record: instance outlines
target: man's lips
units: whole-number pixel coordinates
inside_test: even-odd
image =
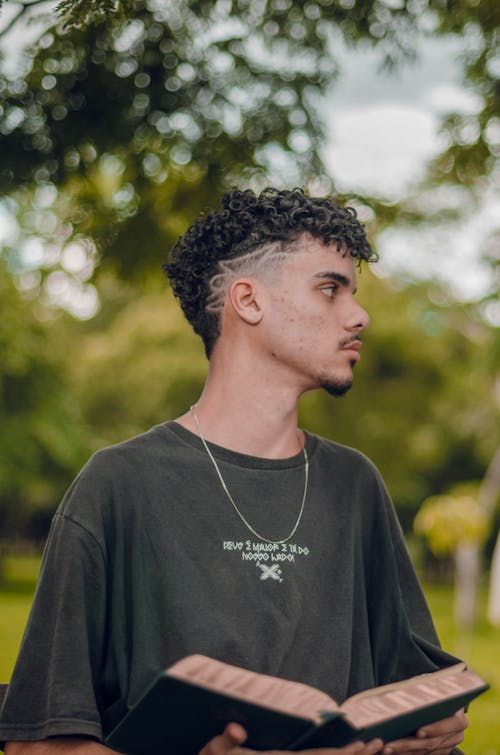
[[[362,346],[362,341],[357,338],[347,341],[341,341],[340,346],[342,350],[353,350],[359,352]]]
[[[341,342],[340,346],[341,350],[353,352],[351,356],[354,361],[359,361],[360,357],[359,353],[361,349],[362,345],[362,341],[358,338],[345,342]]]

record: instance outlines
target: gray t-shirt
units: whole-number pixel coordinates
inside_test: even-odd
[[[455,660],[441,650],[389,497],[375,467],[359,452],[308,434],[309,484],[303,517],[294,536],[283,545],[271,545],[254,536],[235,512],[198,437],[170,421],[128,441],[96,453],[71,486],[55,516],[43,558],[39,582],[21,650],[0,717],[0,740],[35,740],[57,735],[87,735],[100,740],[139,697],[161,669],[190,653],[201,653],[258,671],[312,684],[333,696],[339,702],[357,691],[447,665]],[[276,461],[252,457],[211,445],[232,496],[253,528],[270,540],[284,539],[292,531],[300,509],[304,483],[304,454]]]

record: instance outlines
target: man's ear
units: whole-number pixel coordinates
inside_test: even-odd
[[[253,278],[238,278],[231,286],[229,290],[229,301],[235,313],[243,320],[251,325],[256,325],[261,321],[263,314],[262,303],[257,280]]]

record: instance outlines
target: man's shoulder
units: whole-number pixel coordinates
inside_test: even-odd
[[[143,477],[147,472],[164,466],[168,458],[173,455],[176,444],[175,433],[168,432],[171,423],[167,422],[161,425],[157,425],[144,432],[117,443],[105,446],[94,452],[78,473],[68,491],[66,498],[71,497],[75,491],[86,491],[90,493],[98,490],[104,493],[109,492],[111,488],[127,488],[130,482]]]
[[[145,432],[118,443],[106,446],[95,452],[80,471],[70,486],[57,512],[78,522],[83,515],[86,520],[93,517],[99,519],[103,511],[111,511],[116,504],[122,511],[124,506],[131,504],[143,494],[146,480],[154,487],[158,474],[158,470],[165,468],[167,459],[175,454],[176,439],[174,433],[169,433],[169,422],[153,427]]]
[[[112,467],[122,464],[136,464],[156,456],[167,453],[175,443],[175,435],[169,431],[172,424],[170,421],[154,426],[146,431],[116,443],[105,446],[95,452],[88,462],[94,467]]]
[[[327,459],[358,468],[363,468],[372,473],[379,474],[376,466],[372,460],[360,450],[355,448],[318,435],[313,435],[316,442],[316,451],[322,459]],[[308,433],[311,437],[312,434]]]
[[[316,443],[315,460],[318,465],[318,469],[323,473],[323,478],[334,480],[337,487],[342,486],[352,492],[359,491],[360,495],[369,494],[374,499],[389,499],[386,485],[380,471],[372,459],[360,450],[320,436],[316,436]]]

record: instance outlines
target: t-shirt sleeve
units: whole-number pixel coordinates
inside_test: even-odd
[[[12,740],[30,741],[58,735],[81,735],[101,739],[99,701],[98,672],[103,652],[104,642],[106,594],[106,570],[102,547],[92,533],[61,511],[55,516],[44,553],[37,590],[17,661],[0,717],[0,742]]]

